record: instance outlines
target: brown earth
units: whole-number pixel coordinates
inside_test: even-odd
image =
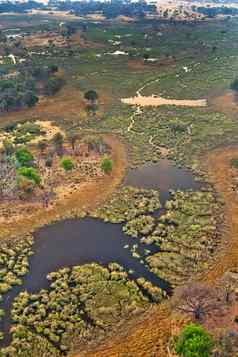
[[[17,220],[17,219],[5,221],[0,223],[0,238],[8,238],[12,236],[17,236],[26,234],[34,230],[39,227],[52,222],[69,216],[72,211],[75,212],[89,211],[99,205],[110,196],[115,189],[121,182],[124,178],[127,160],[125,147],[118,139],[113,136],[103,136],[104,140],[111,148],[111,155],[114,165],[112,173],[79,185],[78,190],[71,195],[64,198],[52,207],[43,210],[41,206],[33,211],[30,206],[28,214]]]
[[[213,110],[234,116],[238,114],[238,98],[234,91],[229,90],[221,95],[216,96],[210,99],[209,100],[209,104],[212,108]]]
[[[30,120],[49,120],[54,122],[58,122],[61,118],[66,125],[68,121],[73,121],[75,126],[76,122],[78,125],[89,118],[89,115],[86,109],[87,103],[83,97],[83,93],[78,89],[69,85],[65,85],[56,95],[48,97],[42,97],[38,103],[32,108],[28,108],[10,112],[0,115],[1,119],[0,124],[0,128],[4,128],[6,125],[19,122]],[[109,95],[100,95],[99,104],[99,109],[96,114],[97,119],[100,120],[105,109],[110,103],[112,99]]]
[[[206,99],[192,100],[183,100],[171,99],[167,99],[157,96],[147,96],[137,95],[137,96],[129,98],[123,98],[122,97],[121,102],[126,104],[135,106],[135,105],[143,107],[150,106],[156,106],[156,107],[164,105],[187,106],[192,107],[197,107],[201,106],[202,107],[207,105],[207,103]]]
[[[156,306],[145,315],[141,321],[134,321],[134,325],[124,326],[124,332],[119,332],[117,336],[111,339],[111,341],[100,346],[95,349],[84,351],[73,356],[77,357],[169,357],[168,345],[171,337],[175,331],[180,329],[186,322],[186,317],[177,317],[170,311],[169,303],[165,303],[158,306]],[[197,278],[212,285],[227,271],[238,265],[238,196],[232,189],[233,173],[229,163],[232,158],[238,158],[238,146],[233,147],[220,148],[208,154],[203,160],[204,166],[208,172],[208,175],[216,190],[223,196],[225,203],[224,207],[225,217],[223,237],[223,248],[217,257],[216,261],[207,272]],[[221,320],[221,324],[225,321]]]

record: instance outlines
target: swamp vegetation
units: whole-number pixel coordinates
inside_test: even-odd
[[[22,176],[38,186],[42,184],[47,192],[63,181],[69,185],[73,193],[85,177],[89,180],[103,177],[103,173],[109,176],[114,169],[113,163],[108,155],[110,151],[100,139],[101,134],[109,133],[118,136],[126,145],[128,152],[128,167],[138,167],[147,162],[159,162],[162,156],[176,161],[176,165],[190,167],[198,179],[206,181],[206,174],[201,164],[203,153],[220,145],[234,143],[238,137],[237,119],[226,107],[221,109],[216,102],[217,96],[226,93],[237,75],[238,67],[237,63],[238,49],[237,42],[238,24],[236,19],[192,24],[142,19],[134,23],[116,23],[112,26],[107,22],[95,23],[89,20],[72,21],[74,29],[61,48],[50,36],[45,43],[29,46],[24,49],[25,65],[20,64],[20,56],[16,56],[17,63],[2,64],[0,86],[3,90],[1,101],[1,122],[4,152],[2,156],[1,173],[5,180],[1,188],[3,197],[19,198],[18,184],[27,189]],[[104,264],[100,261],[74,262],[73,266],[60,267],[48,274],[49,287],[31,292],[23,289],[16,297],[11,307],[11,341],[3,346],[0,353],[3,357],[62,356],[95,339],[102,340],[126,321],[129,316],[136,316],[165,299],[171,291],[208,268],[216,254],[221,239],[220,228],[223,222],[223,202],[208,184],[204,189],[166,191],[166,203],[162,202],[162,189],[159,182],[154,189],[125,185],[118,188],[106,202],[92,212],[84,212],[83,202],[79,202],[77,211],[116,227],[121,231],[120,239],[125,239],[124,250],[153,277],[168,284],[168,291],[163,287],[126,269],[127,258],[120,265],[112,259]],[[3,298],[15,286],[22,284],[22,277],[32,271],[28,260],[32,253],[33,241],[31,235],[0,243],[0,293]],[[130,97],[138,94],[180,99],[208,99],[208,107],[192,108],[171,106],[138,108],[131,108],[121,102],[122,98]],[[20,24],[22,32],[27,30],[26,41],[30,36],[46,35],[52,31],[60,36],[60,19],[50,20],[39,15],[35,19],[36,23],[29,25],[24,17],[19,18],[26,26]],[[48,146],[43,140],[36,148],[32,143],[40,136],[45,137],[47,133],[35,123],[36,119],[56,122],[60,132],[66,133],[66,142],[61,134],[52,137]],[[85,101],[90,90],[94,97],[89,100],[98,102],[91,109]],[[26,106],[34,108],[14,113],[2,114],[9,110],[22,109]],[[15,17],[6,16],[9,26],[18,21]],[[7,220],[10,211],[2,209],[2,217]],[[48,96],[57,93],[54,98],[38,98],[43,95]],[[234,168],[238,165],[235,157],[231,163]],[[36,79],[37,87],[31,86],[32,79]],[[73,214],[67,210],[65,217],[70,218]],[[4,312],[0,309],[0,318],[4,320]],[[115,55],[116,51],[122,51],[125,55]],[[154,65],[148,58],[156,58]],[[48,172],[54,172],[54,176],[49,177]]]

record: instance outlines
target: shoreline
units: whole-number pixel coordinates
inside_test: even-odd
[[[148,357],[153,356],[164,357],[168,357],[167,346],[171,337],[173,330],[179,331],[187,322],[186,316],[181,315],[179,316],[172,312],[169,305],[169,301],[165,301],[149,310],[139,319],[128,322],[127,326],[115,336],[113,336],[111,341],[102,343],[98,346],[91,346],[86,350],[82,350],[71,354],[67,357],[114,357],[125,356]],[[209,179],[214,187],[215,191],[223,196],[225,203],[223,209],[225,220],[221,232],[221,241],[219,249],[214,256],[214,259],[210,261],[210,265],[208,269],[202,273],[195,276],[195,281],[201,281],[212,285],[227,271],[238,265],[238,239],[235,238],[238,236],[238,199],[235,192],[231,188],[232,179],[230,163],[231,158],[238,155],[238,145],[216,148],[202,157],[204,162],[200,168],[205,169]]]

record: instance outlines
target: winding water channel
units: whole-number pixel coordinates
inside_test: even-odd
[[[152,283],[166,289],[168,288],[168,284],[154,275],[140,261],[132,256],[130,249],[135,243],[134,239],[125,235],[122,231],[120,224],[105,223],[102,221],[91,218],[80,219],[75,219],[62,221],[40,229],[35,234],[35,242],[33,246],[34,255],[30,257],[30,273],[24,277],[22,286],[16,287],[4,296],[4,300],[2,305],[5,311],[5,316],[3,320],[0,324],[0,330],[4,332],[5,337],[0,346],[7,345],[10,341],[10,336],[9,331],[11,324],[10,312],[12,303],[14,299],[20,291],[36,292],[43,288],[49,288],[49,283],[46,277],[49,272],[55,271],[63,267],[95,262],[105,265],[113,261],[118,263],[124,267],[127,271],[131,271],[131,278],[143,277]],[[191,189],[195,190],[200,188],[202,184],[195,181],[191,172],[186,169],[179,169],[170,160],[164,159],[157,164],[144,165],[137,169],[129,170],[124,182],[124,184],[138,187],[160,189],[161,205],[169,198],[169,189],[180,189],[184,190]],[[149,248],[151,252],[158,251],[158,247],[150,246]],[[138,243],[138,250],[141,254],[143,250],[142,244]]]

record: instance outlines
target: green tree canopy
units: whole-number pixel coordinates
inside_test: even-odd
[[[16,158],[20,165],[23,166],[28,167],[33,165],[34,159],[33,155],[27,150],[28,149],[24,147],[17,149],[15,156],[16,154]]]
[[[98,100],[98,95],[96,91],[94,90],[91,90],[87,91],[84,95],[85,99],[87,99],[87,100],[92,102],[92,103],[96,102],[97,98]]]
[[[63,159],[62,157],[61,164],[61,165],[65,171],[70,171],[74,168],[74,164],[72,160],[70,158],[64,157]]]
[[[178,355],[184,357],[211,357],[211,351],[213,346],[213,342],[211,338],[207,332],[201,326],[193,324],[188,324],[184,329],[178,339],[176,343],[175,350]]]
[[[101,168],[104,173],[109,174],[111,173],[113,167],[113,163],[111,159],[107,157],[103,159],[101,163]]]
[[[40,176],[35,168],[31,167],[22,167],[17,170],[18,177],[20,177],[22,176],[33,182],[34,184],[39,185],[41,181]]]
[[[231,86],[230,86],[232,90],[237,91],[238,91],[238,78],[234,80],[231,84]]]

